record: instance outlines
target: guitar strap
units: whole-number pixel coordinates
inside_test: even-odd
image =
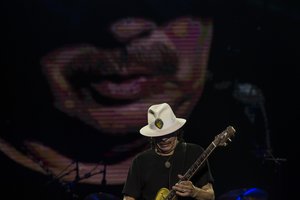
[[[181,172],[182,176],[184,172],[185,174],[186,168],[185,170],[186,158],[186,147],[187,149],[186,145],[187,146],[186,142],[183,142],[183,152],[182,150],[183,154],[183,160],[181,170]]]
[[[186,157],[186,150],[187,146],[186,142],[183,142],[179,144],[178,148],[175,149],[175,156],[174,156],[172,164],[170,170],[170,187],[171,187],[176,184],[179,180],[178,178],[178,174],[184,175],[185,171]]]

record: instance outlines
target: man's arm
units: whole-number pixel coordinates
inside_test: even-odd
[[[123,200],[135,200],[135,198],[128,196],[124,195],[123,198]]]
[[[215,196],[212,184],[211,183],[207,183],[207,184],[200,188],[199,188],[195,186],[194,185],[194,189],[192,193],[192,197],[198,200],[214,200],[215,198]]]

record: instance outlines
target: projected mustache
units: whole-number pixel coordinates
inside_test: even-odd
[[[106,78],[113,80],[118,76],[118,78],[122,78],[140,75],[153,75],[157,74],[170,75],[176,72],[178,64],[178,58],[176,52],[165,45],[161,43],[156,43],[148,47],[149,46],[128,47],[130,48],[111,51],[88,52],[77,57],[65,68],[65,74],[68,80],[76,87],[81,87],[91,82],[98,82]]]

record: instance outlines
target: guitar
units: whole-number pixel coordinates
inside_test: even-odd
[[[227,146],[228,141],[232,142],[230,138],[234,135],[236,131],[235,130],[232,126],[228,126],[224,131],[217,135],[211,143],[203,152],[197,159],[194,163],[186,172],[183,176],[177,183],[184,181],[190,180],[191,178],[197,171],[204,162],[217,146]],[[170,191],[166,188],[161,188],[157,193],[155,199],[156,200],[171,200],[175,198],[176,196],[176,191],[172,189]]]

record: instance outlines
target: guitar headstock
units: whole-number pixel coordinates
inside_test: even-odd
[[[231,141],[231,137],[233,137],[236,131],[232,126],[228,126],[224,131],[216,136],[213,142],[216,146],[226,146],[228,141],[232,142]]]

